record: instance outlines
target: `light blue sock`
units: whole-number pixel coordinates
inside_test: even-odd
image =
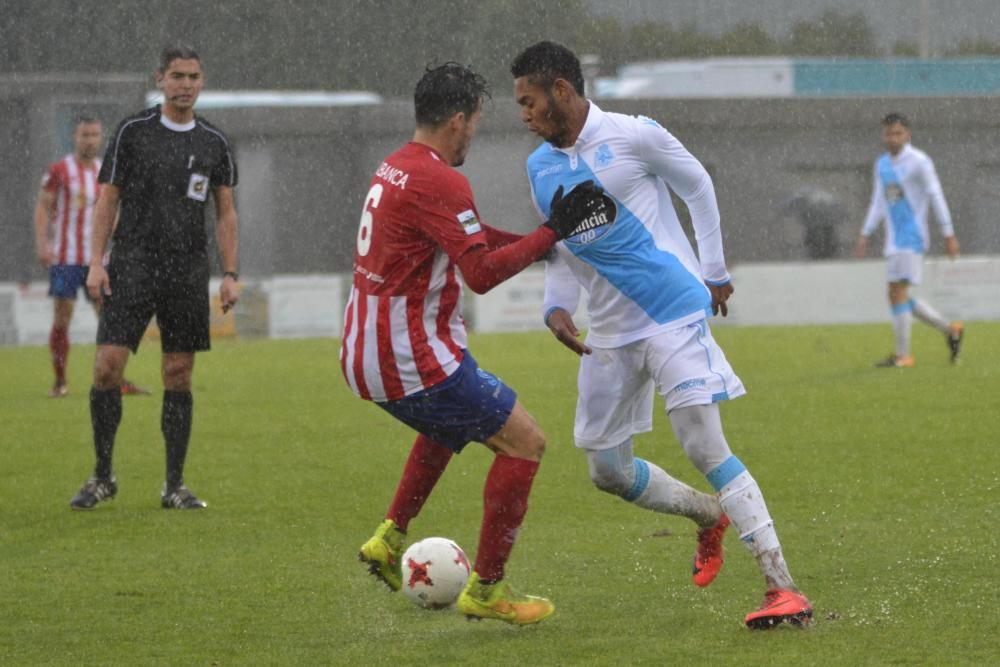
[[[913,302],[911,300],[903,303],[892,305],[892,319],[895,342],[895,354],[897,358],[910,356],[911,352],[911,337],[913,314]]]

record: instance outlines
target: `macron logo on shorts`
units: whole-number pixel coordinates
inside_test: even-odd
[[[692,389],[705,387],[707,383],[705,379],[699,378],[691,379],[683,382],[674,387],[672,391],[675,393],[680,393]]]
[[[472,210],[467,210],[460,213],[456,216],[458,221],[463,227],[466,234],[470,235],[481,231],[481,225],[475,214]]]

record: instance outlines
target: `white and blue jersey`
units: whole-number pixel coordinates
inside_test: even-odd
[[[601,348],[616,348],[711,316],[711,297],[705,283],[722,284],[729,280],[722,247],[719,211],[711,178],[701,164],[668,132],[653,119],[604,112],[590,101],[587,120],[574,146],[563,149],[544,142],[526,161],[535,204],[543,218],[548,218],[551,199],[560,184],[565,190],[590,179],[603,188],[614,202],[612,218],[558,243],[553,258],[546,262],[545,314],[558,307],[574,313],[578,304],[581,285],[588,293],[589,330],[586,344]],[[691,214],[700,256],[700,262],[680,224],[669,195],[671,190],[684,200]]]
[[[879,157],[874,166],[874,183],[871,201],[861,232],[867,238],[877,229],[883,219],[887,220],[885,238],[884,255],[888,257],[905,252],[924,254],[929,247],[929,237],[927,219],[929,206],[933,206],[943,236],[948,237],[954,233],[949,209],[932,160],[922,151],[906,144],[896,156],[886,153]]]

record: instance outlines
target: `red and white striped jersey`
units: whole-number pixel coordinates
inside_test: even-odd
[[[101,189],[97,179],[101,164],[99,159],[87,167],[78,162],[72,153],[51,165],[42,181],[42,189],[55,197],[50,212],[50,219],[54,227],[53,248],[56,265],[88,265],[90,261],[90,250],[95,206]]]
[[[342,370],[353,391],[362,398],[380,402],[399,399],[441,383],[459,367],[468,340],[462,315],[463,281],[455,261],[470,248],[487,243],[467,179],[441,159],[432,148],[412,141],[385,159],[371,180],[357,237],[353,284],[345,315],[345,328],[340,354]]]

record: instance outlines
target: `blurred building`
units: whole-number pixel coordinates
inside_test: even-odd
[[[996,97],[963,89],[950,94],[931,94],[926,86],[921,94],[740,95],[640,98],[624,97],[596,99],[607,110],[646,115],[658,119],[706,165],[717,187],[729,262],[735,263],[846,256],[863,219],[872,188],[872,164],[881,150],[879,120],[888,111],[905,111],[913,121],[914,142],[935,159],[963,248],[980,253],[1000,253],[1000,239],[995,220],[1000,164],[1000,148],[993,139],[997,131]],[[383,157],[413,137],[413,114],[410,100],[386,101],[376,97],[301,99],[294,103],[224,103],[206,92],[198,111],[228,132],[241,169],[237,200],[241,223],[241,271],[246,277],[350,271],[362,204],[371,176]],[[0,78],[0,148],[16,167],[0,171],[0,281],[45,278],[32,250],[31,212],[44,166],[67,150],[75,110],[98,108],[110,131],[121,117],[144,106],[146,77]],[[527,231],[539,223],[530,195],[523,162],[539,142],[521,123],[515,101],[498,96],[487,104],[473,149],[462,171],[471,181],[484,221],[513,231]],[[806,187],[825,191],[837,200],[839,223],[811,227],[790,215],[786,203]],[[844,90],[835,77],[829,78],[829,87]],[[760,63],[773,74],[776,62]]]
[[[616,77],[597,78],[597,95],[604,98],[717,98],[772,97],[963,96],[1000,95],[1000,59],[984,58],[938,60],[906,59],[836,59],[768,57],[764,58],[714,58],[633,63],[620,68]]]
[[[4,155],[5,165],[0,171],[0,280],[22,280],[42,274],[41,268],[36,266],[32,226],[32,213],[42,176],[50,163],[72,150],[72,135],[77,114],[85,112],[102,120],[107,134],[128,113],[141,108],[146,77],[139,75],[66,74],[0,74],[0,154]]]

